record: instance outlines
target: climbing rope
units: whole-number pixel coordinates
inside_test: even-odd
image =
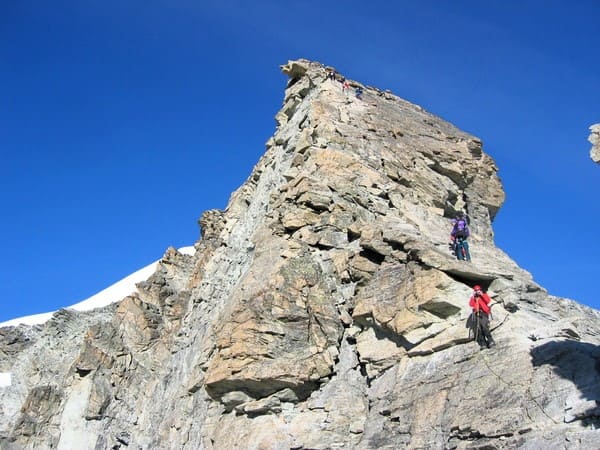
[[[531,386],[524,383],[520,383],[515,385],[514,383],[510,383],[505,380],[497,373],[492,369],[486,356],[481,351],[478,356],[482,356],[481,357],[485,365],[490,372],[491,373],[506,386],[512,388],[515,386],[520,386],[525,388],[525,392],[533,403],[540,409],[543,414],[555,424],[561,423],[552,417],[545,411],[543,407],[535,398],[531,392]]]
[[[517,383],[519,384],[510,383],[505,380],[497,373],[492,368],[487,357],[484,352],[480,352],[476,355],[475,359],[481,358],[488,370],[492,374],[502,383],[506,386],[512,389],[516,386],[525,387],[525,392],[529,398],[540,410],[543,414],[555,424],[561,423],[552,417],[545,411],[543,407],[535,398],[531,392],[531,383]],[[492,329],[494,330],[500,327],[508,319],[509,315],[507,314],[502,321],[495,327]],[[475,335],[475,341],[477,338],[477,334],[479,330],[479,318],[477,314],[477,319]]]

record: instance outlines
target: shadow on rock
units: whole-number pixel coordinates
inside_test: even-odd
[[[572,340],[559,340],[548,342],[532,349],[531,352],[533,365],[537,367],[545,365],[552,366],[554,373],[564,379],[571,381],[576,387],[580,394],[579,400],[566,399],[565,408],[567,412],[565,416],[565,422],[571,422],[577,420],[581,420],[585,423],[596,427],[600,426],[600,346]]]

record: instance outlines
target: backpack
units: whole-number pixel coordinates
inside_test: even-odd
[[[460,219],[456,222],[455,227],[455,231],[454,236],[457,238],[461,239],[465,239],[469,237],[469,233],[467,224],[466,220],[462,219]]]

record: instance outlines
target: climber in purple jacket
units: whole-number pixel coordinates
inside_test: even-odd
[[[451,241],[450,245],[454,252],[458,260],[462,260],[471,261],[468,242],[467,241],[470,235],[470,230],[469,230],[467,217],[463,212],[457,215],[456,219],[452,221],[453,225],[451,233]]]

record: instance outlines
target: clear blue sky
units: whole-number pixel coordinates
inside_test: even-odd
[[[0,320],[57,309],[82,300],[160,257],[168,246],[189,246],[200,236],[196,220],[205,209],[224,208],[231,192],[242,184],[265,149],[264,144],[275,129],[274,115],[281,105],[286,80],[277,66],[301,56],[335,66],[348,77],[394,92],[481,138],[498,166],[508,198],[495,223],[496,243],[551,292],[600,309],[595,281],[600,274],[599,196],[600,167],[589,159],[588,126],[600,121],[600,4],[599,0],[449,1],[313,1],[71,0],[3,1],[0,24],[0,168],[2,217],[0,224],[3,256],[0,263],[1,299]]]

